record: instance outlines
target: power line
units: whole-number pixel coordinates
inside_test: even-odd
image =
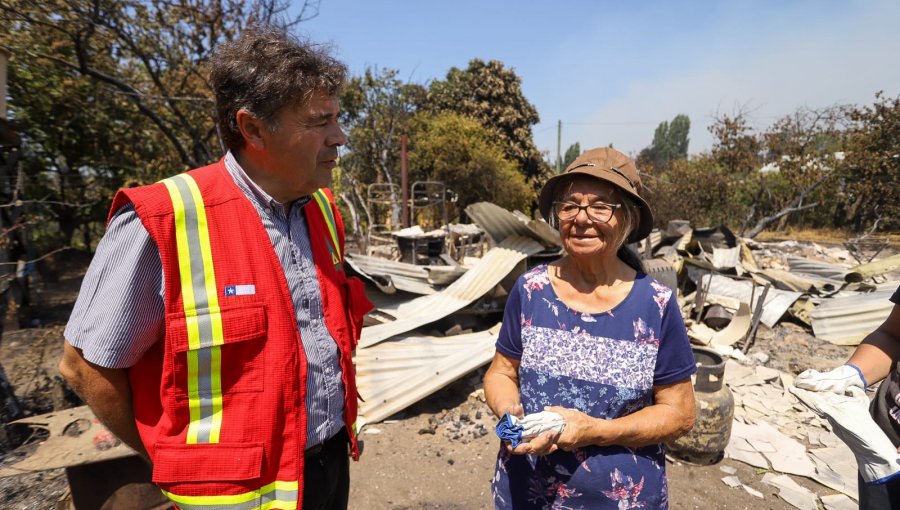
[[[659,121],[652,122],[646,121],[611,121],[607,122],[566,122],[567,125],[651,125],[658,124]]]

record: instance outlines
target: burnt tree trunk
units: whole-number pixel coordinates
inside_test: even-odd
[[[18,138],[4,119],[0,119],[0,133],[7,135],[0,137],[0,184],[0,203],[9,205],[0,209],[0,340],[1,342],[10,299],[15,294],[15,290],[19,284],[17,270],[19,256],[16,252],[23,248],[19,218],[21,214],[21,206],[15,205],[19,195],[20,175],[18,171],[19,146]],[[6,424],[22,416],[21,407],[3,368],[0,363],[0,450],[7,450],[17,445],[7,430]]]

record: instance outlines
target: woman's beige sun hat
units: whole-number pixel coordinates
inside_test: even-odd
[[[642,185],[639,173],[633,161],[626,155],[612,148],[604,147],[586,151],[567,167],[564,173],[555,176],[548,180],[541,190],[539,197],[539,206],[541,213],[545,220],[550,221],[556,187],[577,175],[587,175],[611,183],[629,195],[640,208],[640,221],[627,240],[628,243],[636,242],[648,236],[653,226],[653,216],[649,204],[640,195]]]

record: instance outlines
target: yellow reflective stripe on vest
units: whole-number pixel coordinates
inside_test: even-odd
[[[182,510],[267,510],[273,508],[289,510],[297,508],[298,492],[298,482],[276,481],[256,490],[236,495],[196,496],[181,496],[164,491],[162,492]]]
[[[320,189],[313,193],[313,197],[321,210],[327,226],[330,236],[330,242],[329,247],[331,254],[333,263],[338,266],[342,261],[342,255],[340,251],[340,244],[338,243],[337,230],[335,219],[333,215],[327,195]]]
[[[218,301],[207,219],[201,194],[195,181],[187,173],[163,180],[173,203],[178,261],[189,349],[186,353],[188,369],[187,382],[190,419],[186,442],[190,444],[203,443],[218,443],[222,421],[221,346],[224,342],[222,320]]]

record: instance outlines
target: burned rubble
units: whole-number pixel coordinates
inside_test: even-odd
[[[675,291],[692,343],[714,351],[726,359],[724,382],[733,396],[734,408],[723,456],[765,471],[754,481],[723,471],[723,484],[761,498],[763,494],[749,485],[761,483],[777,488],[780,498],[796,508],[843,508],[856,497],[855,459],[822,419],[802,405],[788,390],[794,375],[806,368],[828,368],[845,360],[850,347],[884,320],[890,309],[887,298],[900,280],[896,255],[881,251],[882,258],[860,261],[867,253],[862,248],[831,247],[794,241],[762,242],[739,238],[725,227],[693,228],[685,221],[674,221],[633,248],[645,258],[648,273]],[[452,442],[468,443],[493,433],[495,420],[485,403],[480,381],[485,367],[492,358],[505,297],[516,277],[528,268],[563,255],[557,233],[542,220],[533,220],[487,203],[470,205],[466,212],[475,224],[448,226],[439,237],[434,231],[408,230],[395,249],[383,238],[377,250],[347,256],[348,269],[364,277],[377,308],[367,318],[355,359],[361,401],[359,422],[364,438],[380,434],[379,423],[395,419],[416,403],[435,398],[435,393],[452,384],[464,384],[472,390],[463,403],[430,413],[418,427],[418,436],[440,436]],[[52,467],[76,467],[99,461],[98,452],[119,452],[125,445],[104,448],[75,434],[36,441],[71,446],[71,455],[63,455]],[[33,445],[28,455],[6,457],[0,476],[43,471]],[[822,485],[816,493],[796,484],[792,477],[804,477]],[[41,427],[40,417],[30,417],[23,424]],[[819,352],[810,352],[810,338],[815,338]],[[687,462],[672,455],[670,462]],[[440,248],[432,241],[440,237]]]

